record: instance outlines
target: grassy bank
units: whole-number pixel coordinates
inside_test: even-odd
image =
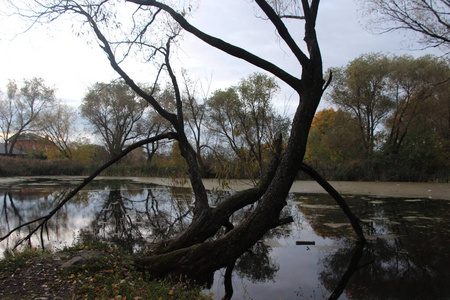
[[[162,299],[211,299],[210,295],[206,295],[202,292],[202,288],[193,281],[186,280],[175,282],[160,280],[152,280],[150,276],[136,270],[133,261],[133,256],[115,248],[110,248],[107,244],[93,240],[86,240],[72,247],[53,253],[44,252],[34,249],[30,249],[20,253],[8,253],[0,263],[0,299],[33,299],[37,297],[71,299],[111,299],[122,300],[131,299],[136,300],[153,299],[157,300]]]

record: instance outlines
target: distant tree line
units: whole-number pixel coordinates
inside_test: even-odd
[[[80,107],[80,117],[89,123],[89,134],[96,137],[97,143],[92,144],[87,137],[79,134],[81,130],[76,109],[56,99],[54,89],[46,86],[43,79],[36,78],[22,82],[22,88],[14,81],[10,81],[0,103],[0,121],[1,135],[5,149],[4,156],[15,156],[13,150],[17,140],[31,133],[45,138],[53,146],[26,154],[32,158],[75,160],[85,165],[87,172],[102,163],[118,155],[129,144],[148,137],[173,130],[172,125],[165,120],[123,81],[114,81],[107,83],[96,83],[88,89]],[[277,134],[287,135],[289,119],[278,114],[273,107],[272,100],[280,88],[273,78],[262,73],[256,73],[242,80],[235,86],[215,91],[212,96],[199,99],[195,94],[195,83],[185,76],[185,87],[182,98],[185,106],[185,121],[188,132],[199,155],[198,159],[204,176],[251,177],[257,176],[271,153],[271,143]],[[182,159],[174,157],[179,148],[173,143],[157,141],[144,146],[142,150],[136,151],[125,159],[125,163],[107,172],[123,175],[127,173],[162,176],[167,175],[179,176],[184,173],[186,166]],[[176,109],[175,92],[172,88],[148,87],[148,91],[170,112]],[[34,92],[29,92],[29,88],[34,88]]]
[[[450,117],[449,88],[450,68],[445,60],[432,56],[416,58],[409,56],[391,56],[375,53],[360,56],[344,67],[329,69],[332,79],[328,94],[329,104],[333,107],[318,112],[312,124],[305,161],[321,171],[327,178],[337,180],[396,180],[411,181],[448,180],[450,173]],[[43,78],[23,81],[21,88],[11,80],[0,102],[0,127],[6,156],[12,155],[12,149],[19,136],[32,132],[44,137],[54,146],[46,149],[43,157],[49,160],[66,159],[83,164],[85,174],[119,154],[130,143],[173,130],[170,124],[122,81],[95,84],[88,89],[80,108],[80,116],[89,123],[90,132],[98,142],[94,144],[80,134],[76,109],[56,100],[53,89],[45,85]],[[198,96],[198,82],[192,82],[184,71],[184,88],[183,93],[184,120],[189,139],[195,147],[203,177],[237,178],[258,178],[273,151],[273,142],[278,135],[288,136],[290,119],[278,113],[271,103],[280,89],[275,79],[263,73],[254,73],[228,88],[217,90],[208,95]],[[179,155],[179,148],[176,143],[155,141],[125,157],[122,162],[104,172],[109,175],[184,176],[187,167]],[[171,87],[148,86],[147,90],[170,112],[176,109],[175,91]],[[75,173],[81,170],[77,163]],[[64,173],[71,173],[66,166]]]

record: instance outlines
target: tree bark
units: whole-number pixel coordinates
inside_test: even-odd
[[[238,192],[232,195],[219,204],[214,208],[210,208],[201,211],[193,220],[189,227],[179,235],[170,239],[161,241],[151,246],[150,252],[154,254],[160,254],[165,253],[182,248],[188,247],[205,241],[216,234],[219,229],[223,226],[230,229],[230,224],[229,219],[232,214],[238,210],[259,200],[267,189],[274,176],[280,160],[282,148],[282,138],[280,135],[274,143],[275,152],[270,161],[259,183],[256,187]]]

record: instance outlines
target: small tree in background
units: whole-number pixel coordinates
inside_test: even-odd
[[[54,89],[47,86],[42,78],[34,78],[30,79],[25,79],[20,87],[15,81],[10,81],[7,86],[7,94],[0,101],[0,128],[2,137],[4,142],[5,154],[11,157],[15,145],[21,135],[34,129],[39,115],[45,110],[54,104],[55,100],[55,93]]]
[[[72,159],[73,156],[70,142],[75,139],[77,115],[77,110],[74,108],[62,103],[57,103],[50,109],[44,111],[39,118],[38,127],[41,134],[47,137],[56,148],[59,153],[65,158]]]
[[[99,134],[111,157],[115,157],[121,153],[127,142],[131,142],[136,140],[143,134],[142,121],[142,117],[146,108],[149,104],[141,98],[123,81],[114,81],[110,83],[97,83],[90,88],[82,102],[81,109],[82,116],[86,118],[92,126],[95,133]]]
[[[276,136],[280,134],[287,136],[289,120],[284,118],[275,111],[271,102],[279,88],[274,78],[262,73],[254,73],[247,78],[242,80],[235,86],[231,87],[224,91],[222,90],[215,91],[206,104],[208,109],[207,118],[209,129],[223,141],[239,160],[234,163],[242,166],[251,172],[247,176],[252,176],[260,174],[265,161],[271,152],[271,141],[275,140]]]

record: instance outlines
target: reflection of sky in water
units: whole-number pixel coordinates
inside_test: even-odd
[[[450,201],[411,199],[348,197],[348,203],[356,214],[373,226],[371,230],[366,229],[370,243],[361,260],[361,264],[372,263],[355,274],[340,299],[412,299],[416,298],[433,299],[450,299],[450,293],[448,268],[450,264]],[[353,234],[346,218],[328,195],[301,195],[291,194],[285,213],[294,217],[294,223],[270,231],[254,249],[253,255],[245,255],[236,265],[233,275],[234,299],[322,299],[328,297],[348,267],[353,247]],[[79,230],[88,230],[108,239],[119,238],[129,238],[126,243],[137,243],[131,249],[139,249],[139,238],[150,240],[157,236],[171,236],[189,224],[190,216],[188,209],[192,201],[192,194],[188,189],[166,187],[122,181],[106,181],[92,184],[64,207],[49,224],[49,240],[45,237],[45,246],[61,248],[74,242]],[[55,186],[34,184],[31,191],[26,184],[15,186],[9,195],[4,188],[0,188],[0,235],[17,225],[36,218],[49,211],[58,201],[58,196],[63,190],[52,190]],[[215,294],[214,299],[221,299],[224,293],[223,282],[224,269],[215,273],[214,283],[209,291]],[[9,241],[0,243],[0,255],[19,238],[16,234]],[[314,241],[316,245],[296,245],[296,241]],[[244,212],[239,212],[232,218],[235,223]],[[33,238],[33,246],[39,246],[38,238]],[[22,236],[29,231],[24,228],[19,232]],[[129,231],[131,235],[123,235],[120,230]],[[226,194],[215,198],[220,201]]]
[[[70,245],[75,242],[77,234],[80,230],[85,228],[92,222],[95,213],[101,205],[102,199],[99,193],[92,192],[88,192],[89,201],[80,201],[80,197],[76,197],[62,208],[48,223],[48,231],[44,229],[44,243],[47,249],[60,248]],[[48,213],[58,202],[58,193],[47,195],[40,193],[30,193],[26,195],[26,201],[20,194],[12,193],[6,197],[7,204],[5,208],[5,201],[2,201],[2,211],[0,215],[3,219],[0,226],[0,231],[2,235],[7,232],[7,229],[11,229],[19,225]],[[0,243],[0,255],[3,255],[5,248],[13,246],[19,239],[23,237],[29,232],[28,227],[23,227],[18,233],[14,233],[7,243]],[[35,235],[32,240],[32,245],[36,247],[40,246],[39,239]],[[21,220],[13,213],[16,208],[20,216]],[[1,199],[5,199],[5,195],[0,194]],[[14,209],[11,208],[11,200],[14,205]],[[7,218],[8,222],[3,221]],[[29,199],[34,196],[33,200]]]

